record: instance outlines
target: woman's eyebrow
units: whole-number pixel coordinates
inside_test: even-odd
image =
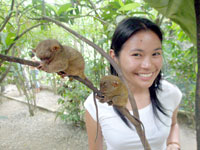
[[[130,52],[135,51],[143,52],[144,50],[136,48],[135,49],[131,49]]]
[[[161,50],[163,49],[160,47],[155,49],[154,50],[154,51]]]
[[[130,52],[135,51],[143,52],[144,50],[136,48],[135,49],[131,49]],[[159,48],[155,48],[154,51],[161,50],[163,49],[160,47]]]

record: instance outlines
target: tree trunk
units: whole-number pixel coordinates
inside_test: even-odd
[[[197,35],[197,54],[198,60],[197,58],[198,68],[197,78],[196,87],[196,96],[195,107],[196,107],[195,109],[196,123],[196,127],[197,143],[197,150],[200,150],[200,141],[199,143],[200,139],[200,77],[199,79],[200,75],[200,0],[195,0],[195,5],[196,19]]]

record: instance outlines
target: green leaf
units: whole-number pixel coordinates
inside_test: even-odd
[[[198,65],[196,63],[195,68],[195,72],[197,75],[198,71]]]
[[[67,3],[67,4],[62,5],[59,9],[57,14],[59,15],[64,12],[70,11],[71,10],[75,8],[72,8],[72,4],[71,3]]]
[[[14,40],[16,35],[15,33],[10,32],[8,33],[2,33],[0,34],[1,40],[1,41],[5,47],[6,47],[13,43]]]
[[[124,6],[124,2],[123,4],[122,0],[118,0],[118,2],[121,7]]]
[[[116,17],[116,22],[117,24],[122,21],[122,20],[126,18],[126,16],[120,15]]]
[[[47,3],[45,3],[46,9],[46,11],[47,15],[51,15],[52,13],[56,14],[56,7]]]
[[[194,0],[145,0],[150,6],[154,8],[160,13],[166,17],[169,18],[176,23],[180,25],[180,26],[184,31],[190,38],[193,43],[196,44],[196,24],[195,13],[194,4]]]
[[[140,4],[138,3],[130,3],[132,4],[128,4],[123,6],[119,9],[117,10],[122,11],[129,11],[136,8],[140,6]]]

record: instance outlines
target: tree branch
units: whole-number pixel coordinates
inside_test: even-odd
[[[96,19],[105,25],[108,24],[107,22],[95,16],[91,15],[88,13],[89,14],[76,16],[70,17],[68,18],[71,19],[72,19],[84,17],[92,17]]]
[[[194,3],[195,10],[196,24],[196,28],[197,32],[196,30],[197,40],[197,58],[198,68],[196,85],[195,102],[195,109],[196,125],[196,140],[199,141],[200,139],[200,0],[195,0]],[[200,142],[197,142],[197,150],[200,150]]]
[[[117,107],[118,109],[121,113],[122,114],[128,118],[130,122],[134,125],[137,131],[137,134],[138,132],[140,136],[139,136],[141,141],[145,148],[145,150],[149,150],[151,149],[149,144],[146,138],[145,137],[145,132],[143,132],[143,131],[140,127],[140,125],[141,123],[144,130],[144,127],[141,121],[139,120],[137,120],[134,118],[132,116],[128,110],[128,109],[124,107],[118,106],[115,105],[116,109]]]
[[[23,11],[22,9],[22,12],[20,14],[19,20],[22,20],[20,19],[24,16],[22,15],[27,15],[27,12],[30,11],[35,8],[41,5],[36,5],[30,8],[29,7],[24,9]],[[27,17],[29,18],[28,15]]]
[[[11,66],[11,64],[9,64],[8,68],[6,70],[0,77],[0,84],[1,84],[7,75],[10,70]]]
[[[100,18],[98,12],[97,14],[96,8],[92,1],[90,0],[87,1],[91,4],[91,5],[94,11],[98,18]]]
[[[6,61],[13,62],[25,65],[34,66],[32,67],[37,67],[40,63],[37,61],[34,62],[29,60],[21,59],[16,57],[8,56],[0,54],[0,60]]]
[[[71,77],[79,81],[84,84],[92,90],[93,90],[94,93],[98,93],[97,94],[98,97],[102,97],[104,95],[95,87],[94,86],[92,83],[77,76],[70,76],[72,75],[68,76],[69,77]]]
[[[0,29],[0,33],[2,31],[11,17],[12,15],[14,6],[15,0],[12,0],[11,6],[9,14],[5,19],[5,20],[1,28]]]

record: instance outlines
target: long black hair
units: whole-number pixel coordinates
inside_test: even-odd
[[[114,50],[115,56],[118,57],[119,57],[123,44],[133,35],[140,31],[145,30],[149,30],[154,32],[159,38],[162,43],[163,37],[162,32],[160,28],[156,24],[149,20],[145,18],[135,17],[131,17],[126,19],[125,19],[120,22],[115,31],[112,38],[111,49]],[[153,112],[158,119],[160,120],[160,118],[157,112],[157,110],[161,112],[163,114],[167,116],[169,116],[165,113],[165,109],[161,104],[156,94],[158,90],[161,90],[160,86],[160,82],[162,77],[161,74],[161,70],[160,72],[149,89],[150,95],[150,99],[152,104],[153,110]],[[114,109],[123,121],[130,127],[125,117],[120,113],[116,107],[113,107]],[[110,71],[112,75],[114,75],[118,76],[117,72],[115,70],[111,64],[110,66]]]

